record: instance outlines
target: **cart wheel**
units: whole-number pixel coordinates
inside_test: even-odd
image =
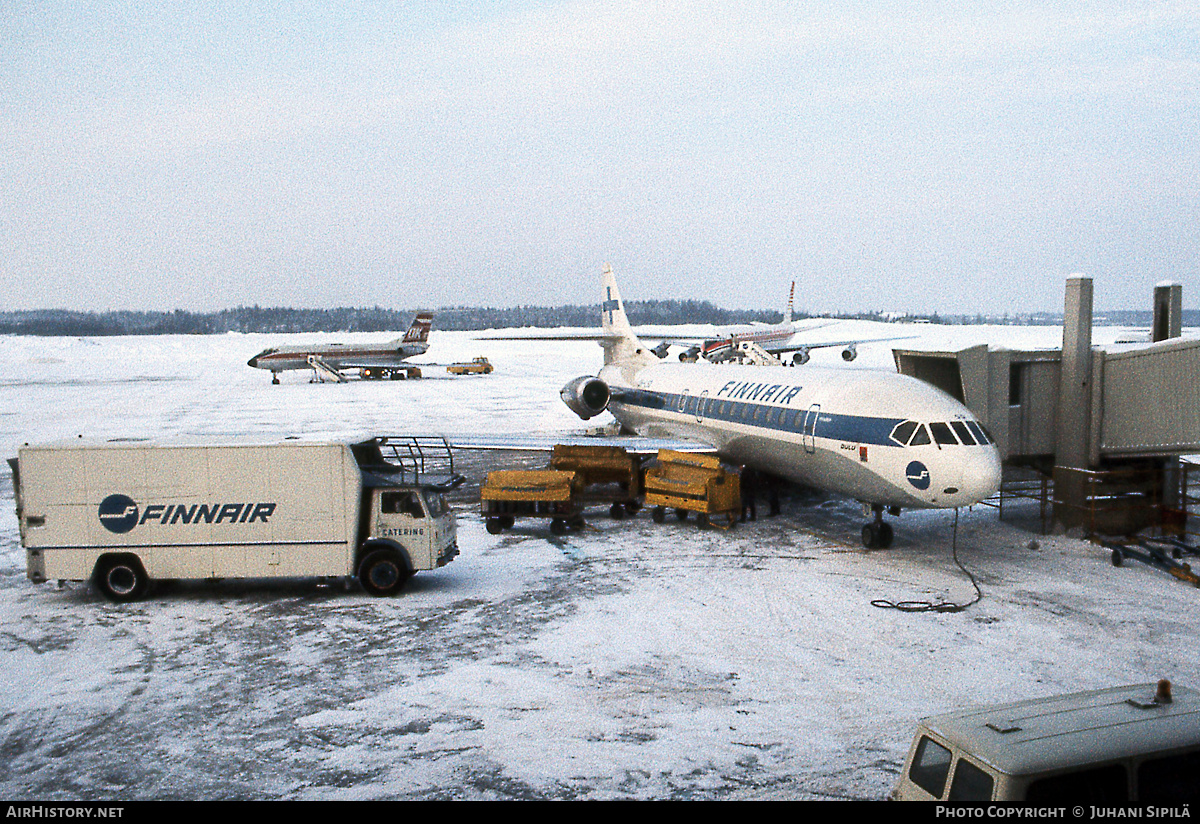
[[[610,508],[610,516],[616,520],[620,520],[624,518],[626,514],[625,506],[619,502],[614,502]]]
[[[1111,556],[1111,562],[1114,567],[1119,567],[1123,565],[1124,556],[1120,549],[1113,549]]]
[[[710,521],[708,515],[704,513],[699,513],[697,516],[697,524],[700,529],[708,529],[710,526]]]
[[[661,506],[653,508],[652,515],[652,520],[656,523],[662,524],[665,519],[665,508]]]
[[[485,524],[485,526],[488,533],[495,535],[502,534],[504,527],[501,518],[487,518]]]
[[[680,508],[678,508],[674,511],[678,520],[683,521],[687,519],[688,515],[688,510]]]
[[[566,521],[561,518],[555,518],[551,521],[550,530],[554,535],[559,536],[564,535],[567,531],[568,527]]]

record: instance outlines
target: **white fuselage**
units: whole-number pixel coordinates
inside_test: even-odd
[[[799,367],[653,363],[634,369],[628,362],[609,364],[599,374],[613,393],[607,409],[626,427],[643,436],[685,438],[711,444],[722,458],[769,472],[801,484],[836,492],[869,504],[905,508],[952,508],[976,503],[994,494],[999,487],[1001,464],[997,449],[965,406],[937,388],[913,378],[880,370]]]
[[[276,372],[288,370],[312,368],[308,356],[316,356],[333,369],[354,368],[372,366],[386,367],[399,364],[411,357],[425,353],[429,345],[423,342],[413,343],[392,342],[387,344],[365,344],[361,345],[321,344],[309,346],[280,346],[267,349],[250,359],[247,365]]]

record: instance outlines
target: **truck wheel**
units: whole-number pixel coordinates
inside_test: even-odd
[[[485,522],[485,527],[488,533],[495,535],[502,534],[504,527],[500,518],[487,518]]]
[[[662,524],[665,519],[665,507],[659,506],[652,509],[652,520],[656,523]]]
[[[561,518],[555,518],[551,521],[550,530],[554,535],[559,536],[563,535],[567,532],[568,526],[566,521]]]
[[[137,556],[102,559],[97,565],[94,575],[95,583],[106,598],[111,601],[121,603],[137,600],[144,595],[150,581]]]
[[[620,520],[624,518],[626,514],[625,506],[620,502],[614,502],[610,508],[610,516],[615,520]]]
[[[399,554],[390,549],[379,549],[368,554],[363,560],[359,569],[359,580],[365,590],[373,596],[387,596],[395,594],[400,591],[411,575]]]

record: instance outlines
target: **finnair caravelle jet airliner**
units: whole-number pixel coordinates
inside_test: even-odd
[[[585,420],[608,411],[626,428],[646,437],[683,439],[709,444],[721,458],[805,485],[845,495],[870,506],[876,518],[862,529],[864,546],[879,549],[891,545],[893,530],[882,518],[885,508],[894,515],[904,508],[953,508],[974,504],[994,494],[1000,485],[1001,462],[992,438],[965,406],[930,384],[897,373],[807,366],[789,369],[774,366],[663,362],[644,346],[630,327],[611,268],[604,268],[602,322],[605,365],[597,376],[582,376],[571,381],[560,391],[564,403]]]

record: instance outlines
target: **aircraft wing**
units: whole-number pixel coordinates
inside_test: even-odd
[[[415,364],[403,358],[398,357],[393,359],[376,359],[366,362],[357,362],[337,359],[337,369],[361,369],[394,368],[401,367],[406,368],[414,366],[421,366],[426,364]]]
[[[474,340],[497,340],[510,341],[514,340],[549,341],[595,341],[616,340],[617,336],[605,333],[599,329],[593,330],[582,329],[584,330],[552,330],[544,332],[533,330],[508,331],[503,333],[486,335],[475,337]]]
[[[654,455],[661,449],[669,449],[682,452],[711,453],[715,451],[711,445],[677,439],[644,437],[635,435],[592,435],[576,433],[544,434],[527,433],[510,435],[479,434],[473,435],[447,435],[446,438],[452,448],[466,450],[517,451],[550,452],[555,445],[624,447],[627,452],[642,455]]]
[[[778,344],[762,347],[773,353],[792,352],[802,350],[812,350],[821,348],[842,347],[871,343],[910,339],[920,336],[905,335],[875,338],[857,338],[834,341],[825,341],[809,342],[793,340]]]

